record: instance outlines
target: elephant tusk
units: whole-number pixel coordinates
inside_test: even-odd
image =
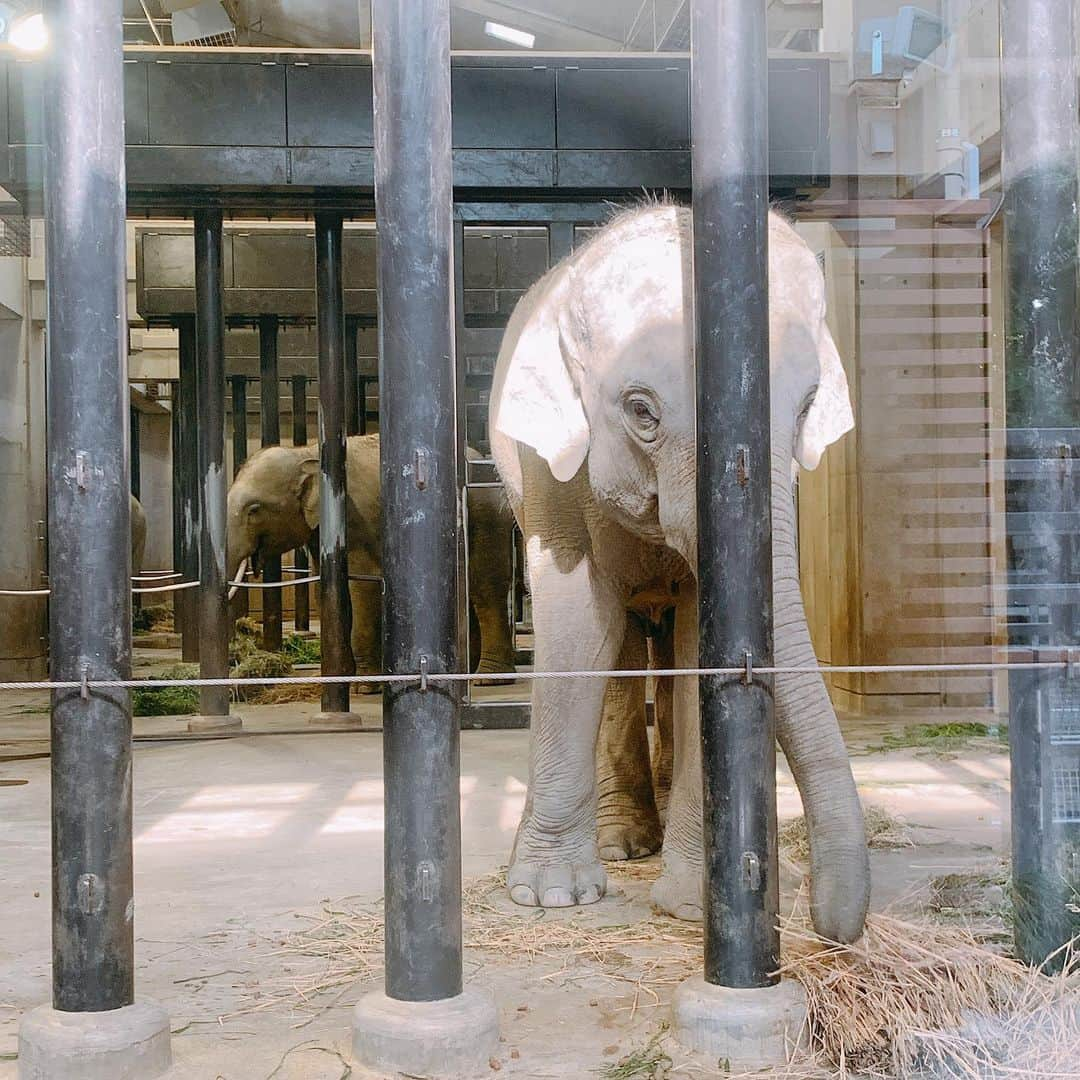
[[[241,582],[247,570],[248,563],[248,559],[244,558],[239,565],[236,575],[233,580],[233,584],[228,594],[228,599],[231,601],[239,591],[239,585],[235,583]]]

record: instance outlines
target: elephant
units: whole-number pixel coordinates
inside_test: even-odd
[[[227,566],[230,579],[235,579],[246,562],[256,574],[265,559],[306,545],[318,558],[314,535],[319,523],[320,460],[318,446],[287,447],[270,445],[254,453],[239,470],[228,493],[227,536]],[[470,551],[483,556],[470,562],[470,607],[480,641],[478,674],[515,671],[515,651],[507,604],[513,575],[512,547],[513,517],[500,488],[471,489],[468,520]],[[350,436],[347,441],[348,554],[350,575],[381,575],[379,435]],[[352,613],[351,648],[359,675],[381,672],[381,594],[378,581],[349,580]],[[361,690],[375,692],[379,686],[361,683]]]
[[[698,666],[695,395],[691,216],[687,209],[657,203],[620,214],[530,288],[511,316],[496,364],[488,411],[494,459],[524,538],[532,599],[536,671],[637,668],[641,641],[627,612],[633,598],[655,582],[669,588],[674,602],[674,657],[678,668]],[[844,369],[826,323],[824,278],[812,252],[783,218],[771,212],[768,233],[775,665],[806,668],[816,664],[799,587],[792,492],[797,467],[815,468],[826,448],[854,426]],[[533,680],[529,787],[506,878],[510,896],[521,905],[556,907],[597,902],[607,887],[596,835],[598,753],[608,752],[600,725],[620,718],[604,704],[611,692],[602,678]],[[869,863],[861,806],[836,716],[819,672],[777,674],[774,685],[777,736],[800,791],[811,835],[811,916],[819,934],[846,943],[861,935],[869,899]],[[702,786],[696,677],[673,679],[673,776],[663,841],[661,873],[651,892],[654,906],[680,918],[702,918]],[[640,779],[650,768],[641,740],[609,740],[617,753],[635,755],[612,769]]]
[[[132,494],[130,498],[131,542],[131,552],[132,576],[138,576],[142,572],[144,562],[147,533],[147,521],[145,512],[139,500]]]

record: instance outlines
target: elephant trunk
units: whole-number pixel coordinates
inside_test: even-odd
[[[870,872],[862,809],[840,728],[820,672],[777,674],[775,682],[777,736],[801,795],[811,847],[811,914],[815,930],[825,938],[848,944],[861,935],[869,902]],[[775,665],[809,667],[817,663],[808,628],[799,581],[796,551],[796,524],[792,497],[791,440],[775,432],[772,457]]]

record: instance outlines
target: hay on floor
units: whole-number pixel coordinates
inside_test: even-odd
[[[781,924],[782,973],[802,983],[808,996],[811,1050],[776,1075],[796,1080],[829,1075],[887,1077],[1059,1080],[1080,1075],[1080,966],[1070,954],[1061,975],[1050,978],[987,948],[964,929],[903,921],[884,914],[871,914],[860,942],[844,946],[824,941],[813,932],[803,894]],[[674,987],[701,969],[702,927],[655,913],[631,923],[601,926],[590,908],[557,913],[507,907],[502,869],[466,883],[462,913],[468,963],[518,965],[544,962],[549,971],[541,977],[591,977],[606,980],[626,994],[632,1013],[665,1003]],[[306,976],[290,975],[241,1013],[281,1005],[312,1011],[312,1018],[381,973],[383,956],[383,914],[381,904],[363,908],[327,903],[316,916],[300,915],[307,924],[281,942],[277,952],[290,967],[309,963]],[[647,881],[659,874],[659,859],[608,865],[613,882]],[[1027,1063],[1018,1074],[1011,1061]],[[1062,1063],[1075,1071],[1052,1071]]]
[[[873,804],[864,804],[863,809],[867,843],[871,849],[887,849],[912,848],[916,846],[914,832],[904,820]],[[809,837],[805,817],[800,815],[778,827],[778,845],[783,855],[800,863],[808,862],[810,854]]]

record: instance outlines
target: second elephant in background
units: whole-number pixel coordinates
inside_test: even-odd
[[[227,561],[230,579],[235,578],[245,559],[256,574],[267,559],[307,545],[317,557],[314,535],[319,523],[320,460],[317,445],[299,447],[267,446],[249,457],[238,473],[228,494]],[[514,644],[507,603],[513,576],[512,539],[514,520],[501,488],[480,488],[470,492],[468,523],[470,559],[469,595],[480,643],[469,651],[480,656],[475,670],[481,674],[514,671]],[[381,522],[379,435],[352,436],[347,440],[348,554],[350,576],[381,576]],[[351,580],[352,624],[351,644],[358,676],[381,672],[381,591],[379,581]],[[379,688],[368,683],[363,689],[373,691]]]

